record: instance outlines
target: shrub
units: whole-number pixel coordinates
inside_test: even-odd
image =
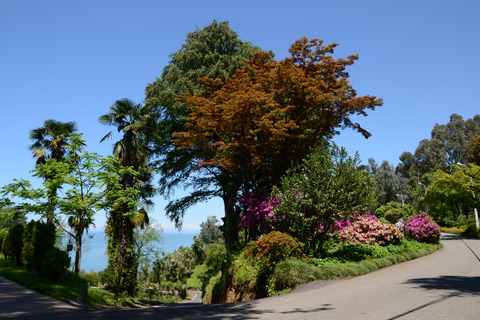
[[[227,254],[225,246],[221,244],[215,243],[209,243],[205,248],[205,261],[208,266],[216,270],[220,270],[221,265],[222,263],[226,258]]]
[[[367,216],[361,216],[358,220],[353,222],[351,226],[346,227],[344,230],[339,232],[339,238],[350,244],[383,245],[397,244],[401,242],[403,235],[396,226],[378,221]]]
[[[476,238],[480,237],[480,231],[476,228],[476,224],[475,223],[471,223],[467,225],[467,227],[464,232],[462,232],[461,236],[476,237]]]
[[[23,235],[23,242],[22,255],[23,259],[27,261],[28,270],[32,270],[32,268],[34,264],[33,258],[34,248],[34,237],[36,222],[32,220],[25,227]]]
[[[42,274],[50,278],[51,278],[52,282],[56,283],[61,275],[66,271],[66,269],[70,263],[70,259],[67,253],[57,248],[48,251],[43,260]]]
[[[13,256],[11,249],[11,241],[9,233],[7,233],[4,238],[3,241],[1,250],[5,257],[5,259],[11,259]]]
[[[441,230],[432,217],[421,211],[418,215],[412,215],[406,224],[405,229],[405,235],[409,238],[413,239],[419,242],[432,243],[440,243],[440,238]]]
[[[258,240],[249,242],[245,249],[242,257],[253,260],[257,266],[262,270],[259,271],[273,271],[275,264],[288,258],[301,257],[305,258],[303,251],[304,245],[296,239],[285,233],[273,231],[268,234],[264,235]]]
[[[397,222],[402,217],[405,221],[411,214],[412,216],[415,212],[412,206],[408,204],[402,205],[394,201],[391,201],[385,205],[380,207],[375,211],[375,215],[379,218],[384,219],[389,222],[393,224]]]
[[[332,254],[332,258],[342,262],[356,262],[370,258],[382,258],[390,254],[390,252],[387,247],[384,247],[376,245],[371,245],[355,244],[345,243],[340,246],[339,249]]]
[[[238,286],[243,289],[246,290],[255,286],[257,282],[257,271],[255,267],[247,260],[242,258],[234,261],[232,265],[233,267],[233,277]]]
[[[39,275],[43,275],[42,271],[43,269],[43,260],[46,256],[46,254],[54,248],[56,234],[55,225],[52,223],[37,222],[36,224],[34,236],[34,244],[33,259],[34,267],[37,271]]]
[[[299,285],[307,283],[313,281],[317,279],[317,275],[318,269],[314,266],[303,261],[295,259],[288,259],[277,264],[274,269],[273,278],[274,289],[277,291],[283,290],[286,288],[293,288]]]
[[[16,261],[17,266],[21,266],[22,264],[22,258],[23,240],[24,226],[21,224],[15,224],[14,226],[10,228],[9,233],[9,235],[11,243],[11,250],[12,256]]]

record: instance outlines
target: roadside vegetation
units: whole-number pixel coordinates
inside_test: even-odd
[[[480,147],[480,115],[466,120],[454,113],[446,125],[434,125],[431,139],[421,140],[415,153],[403,152],[396,167],[384,160],[379,166],[373,158],[363,165],[358,154],[352,155],[331,140],[344,129],[352,129],[367,139],[373,134],[354,121],[382,106],[383,100],[372,95],[359,96],[349,80],[347,69],[359,59],[358,54],[339,59],[335,54],[336,43],[325,44],[319,39],[298,38],[289,49],[290,56],[276,61],[274,54],[239,39],[227,22],[214,22],[208,26],[190,33],[179,51],[172,54],[160,77],[146,87],[145,105],[126,98],[116,100],[98,120],[118,133],[111,155],[106,157],[88,151],[75,123],[46,120],[41,127],[30,130],[31,148],[36,163],[31,173],[37,184],[22,178],[0,188],[0,274],[26,286],[64,301],[78,300],[93,307],[139,307],[184,301],[189,298],[188,289],[202,289],[204,303],[232,302],[282,294],[310,281],[352,277],[431,253],[440,248],[440,230],[472,237],[479,237],[477,210],[480,204]],[[185,212],[197,203],[219,196],[224,203],[221,221],[212,215],[200,225],[201,229],[192,246],[166,253],[161,250],[162,231],[150,217],[154,198],[158,194],[169,200],[164,212],[177,228],[181,229]],[[92,227],[99,212],[107,216],[106,225],[108,266],[101,272],[85,272],[80,269],[84,233]],[[173,196],[177,187],[192,191],[181,199]],[[108,132],[101,142],[114,136],[114,132]],[[28,222],[27,215],[37,218]]]

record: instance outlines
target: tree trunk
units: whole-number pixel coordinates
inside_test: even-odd
[[[232,198],[227,195],[222,197],[224,202],[225,218],[222,219],[224,223],[223,230],[223,236],[224,236],[227,253],[229,253],[231,249],[233,244],[237,243],[239,239],[238,232],[238,216],[235,211],[233,205],[229,202]]]
[[[82,243],[83,229],[81,233],[77,232],[75,240],[76,242],[75,258],[74,265],[74,271],[75,275],[78,275],[80,270],[81,257],[82,251]]]

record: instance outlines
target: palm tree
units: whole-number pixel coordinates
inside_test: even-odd
[[[34,142],[28,147],[32,152],[34,158],[36,158],[36,165],[44,165],[48,159],[54,159],[58,161],[63,161],[66,149],[65,148],[68,144],[67,138],[78,130],[77,124],[74,122],[63,122],[50,119],[44,122],[43,126],[32,130],[29,133],[30,139]],[[51,207],[50,212],[47,212],[47,222],[52,222],[54,213],[53,196],[49,201]],[[48,175],[44,177],[45,181],[49,180],[50,178]],[[56,194],[56,189],[53,193]]]
[[[149,150],[147,146],[149,139],[153,137],[152,125],[154,122],[150,108],[134,102],[128,99],[117,100],[111,107],[108,114],[102,115],[99,119],[100,123],[117,127],[118,132],[123,133],[122,138],[113,145],[114,156],[118,158],[120,166],[131,167],[140,174],[135,177],[127,174],[121,178],[121,183],[124,189],[133,188],[141,191],[140,199],[147,207],[154,204],[148,199],[155,194],[155,190],[152,186],[153,170],[148,165]],[[133,230],[136,225],[143,225],[149,222],[146,208],[136,209],[138,215],[132,218],[125,215],[130,209],[125,207],[111,212],[108,221],[109,231],[116,234],[109,234],[112,251],[117,243],[118,251],[115,264],[112,260],[109,265],[117,265],[115,296],[117,299],[121,286],[127,290],[128,294],[133,295],[136,285],[136,272],[131,272],[136,269],[136,262],[134,257],[129,254],[133,245]],[[101,141],[102,142],[111,137],[113,132],[109,132]],[[120,284],[123,280],[124,285]]]
[[[32,151],[33,157],[37,159],[37,164],[44,164],[49,158],[55,159],[58,161],[62,161],[65,151],[65,146],[68,145],[67,141],[67,137],[78,130],[76,122],[63,122],[50,119],[45,121],[42,127],[31,130],[29,134],[30,138],[34,142],[28,147]]]

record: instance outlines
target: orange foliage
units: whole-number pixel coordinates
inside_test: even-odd
[[[311,147],[323,139],[327,139],[338,133],[339,128],[352,127],[367,138],[372,135],[358,124],[351,122],[349,115],[366,115],[365,110],[381,106],[383,101],[373,96],[357,97],[356,92],[349,83],[345,67],[351,65],[359,58],[355,55],[335,60],[331,55],[338,44],[331,44],[324,47],[321,40],[302,38],[294,43],[289,50],[292,56],[281,61],[274,61],[267,52],[257,52],[251,60],[218,90],[220,84],[219,80],[204,78],[200,79],[207,89],[204,94],[181,94],[177,99],[185,103],[191,108],[192,112],[187,120],[187,131],[173,133],[173,143],[179,148],[194,150],[199,163],[198,167],[213,166],[225,170],[241,181],[245,191],[253,189],[260,183],[266,182],[276,184],[289,167],[305,157]]]

